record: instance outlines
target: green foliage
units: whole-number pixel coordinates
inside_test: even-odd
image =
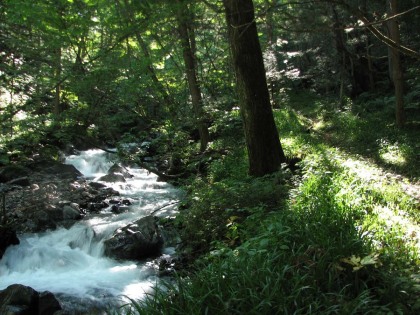
[[[415,313],[415,296],[412,285],[408,277],[400,277],[397,283],[391,284],[392,273],[382,266],[382,257],[372,251],[354,227],[355,221],[350,218],[343,219],[340,214],[333,211],[312,211],[308,214],[305,208],[298,208],[266,214],[265,219],[257,221],[255,216],[251,216],[245,221],[253,221],[253,225],[260,225],[259,233],[250,238],[241,245],[233,249],[222,247],[215,251],[211,252],[203,264],[198,265],[199,271],[190,278],[179,278],[175,284],[167,284],[139,305],[136,314],[225,314],[283,314],[287,313],[304,314],[334,314],[400,312],[406,314]],[[328,197],[323,198],[318,188],[310,184],[308,190],[325,206],[335,202]]]
[[[131,304],[131,314],[319,314],[416,314],[420,309],[415,275],[419,272],[420,255],[415,231],[418,223],[418,202],[401,188],[400,181],[391,175],[385,181],[383,171],[375,165],[352,152],[370,145],[370,139],[356,147],[348,147],[354,140],[342,142],[340,148],[330,146],[324,134],[349,134],[364,127],[365,121],[348,111],[331,115],[331,103],[307,96],[299,96],[300,107],[293,111],[294,102],[288,110],[275,111],[280,132],[285,138],[284,145],[286,152],[293,153],[295,149],[304,148],[301,176],[291,176],[284,172],[258,179],[247,178],[244,151],[238,151],[210,164],[207,178],[197,178],[189,187],[191,197],[178,220],[182,229],[188,257],[199,257],[189,271],[184,270],[173,282],[164,284],[142,302]],[[393,133],[393,127],[389,127],[384,121],[384,130],[378,129],[370,137],[378,139]],[[305,101],[312,106],[304,107]],[[410,139],[409,130],[405,136]]]
[[[189,193],[178,221],[184,242],[183,252],[191,268],[141,303],[133,301],[131,313],[150,314],[412,314],[419,312],[418,295],[412,279],[419,271],[418,233],[419,215],[418,200],[403,190],[419,177],[418,147],[419,63],[404,57],[407,91],[405,99],[409,125],[402,131],[393,125],[395,100],[388,77],[384,45],[360,28],[340,30],[357,22],[352,13],[341,6],[314,2],[290,3],[274,1],[255,1],[257,16],[277,125],[286,156],[301,156],[301,172],[293,175],[285,169],[266,177],[256,179],[248,177],[241,118],[233,92],[233,77],[229,60],[223,15],[213,11],[218,6],[211,1],[194,3],[196,50],[198,72],[203,94],[203,104],[212,139],[208,151],[222,151],[217,155],[198,155],[197,136],[181,59],[183,51],[177,44],[173,2],[163,1],[112,2],[102,1],[7,1],[0,7],[1,31],[0,116],[2,132],[0,140],[0,164],[35,155],[58,157],[57,146],[91,139],[120,144],[149,140],[152,151],[170,165],[178,164],[186,173],[198,175],[182,181]],[[417,11],[400,17],[403,42],[418,46],[419,40]],[[383,3],[366,0],[366,16],[373,20],[372,12],[381,16],[386,9]],[[368,55],[373,57],[375,89],[360,84],[369,81],[366,63]],[[56,115],[54,94],[59,84],[63,113]],[[406,11],[416,4],[411,0],[402,4]],[[337,99],[342,83],[344,94],[343,100]],[[310,89],[319,94],[303,93],[302,89]],[[342,35],[342,47],[335,41]],[[343,52],[347,55],[342,70]]]
[[[215,244],[221,242],[232,246],[241,243],[243,239],[244,218],[259,209],[262,204],[274,207],[278,206],[283,202],[287,189],[283,184],[284,175],[280,173],[256,179],[247,176],[247,164],[244,154],[241,150],[214,162],[209,166],[207,178],[198,177],[189,185],[190,197],[186,203],[188,207],[177,219],[182,223],[182,238],[186,240],[187,252],[194,257],[205,253],[214,248]]]

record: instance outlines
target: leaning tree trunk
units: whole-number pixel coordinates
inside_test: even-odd
[[[399,128],[403,127],[405,121],[404,108],[404,102],[403,98],[404,94],[403,89],[404,82],[403,81],[403,73],[400,60],[400,53],[398,49],[392,46],[391,51],[392,77],[394,85],[395,90],[396,108],[396,123]],[[400,45],[400,34],[398,24],[395,18],[389,21],[389,32],[390,38],[396,43],[394,44]],[[391,16],[398,14],[397,4],[397,0],[387,0],[388,4],[388,11]]]
[[[255,21],[253,0],[223,0],[228,27],[228,31],[233,63],[236,75],[238,95],[243,121],[249,161],[249,174],[255,176],[262,176],[277,171],[281,165],[286,159],[279,138],[270,102],[265,73],[264,64]]]

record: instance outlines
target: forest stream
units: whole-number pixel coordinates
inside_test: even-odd
[[[180,192],[169,184],[164,182],[159,182],[157,176],[139,168],[131,168],[127,171],[133,175],[124,182],[112,183],[103,183],[120,192],[120,197],[130,201],[130,205],[122,213],[116,214],[111,211],[111,205],[96,214],[89,214],[68,229],[64,227],[42,233],[30,233],[19,236],[20,245],[10,247],[0,262],[0,290],[17,283],[32,287],[38,291],[50,291],[56,296],[65,311],[71,313],[99,312],[125,303],[129,299],[141,299],[159,279],[152,259],[140,262],[128,261],[118,261],[104,256],[104,241],[118,229],[149,214],[160,215],[173,215],[177,210],[176,205]],[[116,162],[111,159],[113,155],[100,150],[89,150],[67,157],[65,163],[74,165],[89,181],[97,181]],[[174,254],[174,247],[164,247],[162,256]]]

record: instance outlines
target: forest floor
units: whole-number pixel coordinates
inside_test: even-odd
[[[346,108],[338,109],[334,100],[330,100],[311,98],[307,99],[307,95],[298,94],[289,99],[289,110],[295,113],[294,119],[322,142],[330,150],[335,150],[334,158],[344,167],[351,172],[360,180],[371,186],[383,191],[399,191],[394,197],[409,198],[414,206],[407,212],[399,207],[377,206],[372,211],[391,228],[396,227],[409,239],[416,244],[420,254],[420,142],[418,142],[418,135],[420,130],[419,117],[412,117],[404,129],[398,130],[392,122],[393,116],[393,108],[387,108],[375,109],[369,112],[369,104],[355,105],[350,102]],[[292,151],[297,149],[292,146]]]
[[[198,177],[186,186],[190,197],[185,203],[187,207],[177,219],[182,229],[184,255],[194,257],[196,261],[191,270],[185,273],[181,272],[174,282],[169,283],[140,305],[135,303],[132,312],[136,314],[416,314],[420,311],[420,202],[419,194],[418,123],[413,119],[405,129],[399,130],[393,124],[392,112],[385,108],[371,112],[370,106],[349,103],[345,108],[336,108],[335,101],[306,94],[289,95],[282,106],[274,111],[283,148],[287,156],[301,157],[300,169],[292,173],[286,169],[262,178],[251,178],[246,175],[247,162],[245,149],[237,147],[237,139],[230,155],[210,163],[207,176]],[[213,146],[226,147],[226,143],[214,143]]]

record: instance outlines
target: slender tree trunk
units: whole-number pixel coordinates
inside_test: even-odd
[[[58,117],[64,110],[64,108],[61,103],[61,93],[62,85],[61,81],[62,67],[62,54],[61,35],[57,40],[60,42],[56,45],[58,45],[55,50],[54,52],[55,56],[55,71],[54,75],[56,83],[55,89],[54,106],[54,114]],[[64,15],[63,9],[60,6],[57,8],[60,19],[63,19]]]
[[[342,52],[342,60],[340,68],[340,84],[339,101],[340,109],[343,109],[345,104],[345,88],[344,90],[345,82],[345,61],[346,57],[345,52]]]
[[[345,84],[347,68],[347,60],[352,59],[346,48],[344,40],[344,33],[342,29],[342,24],[339,19],[339,17],[334,5],[332,5],[333,21],[334,19],[333,30],[336,47],[337,55],[339,61],[338,62],[340,66],[340,79],[339,100],[339,104],[340,108],[344,108],[345,98]],[[352,80],[354,83],[354,76]]]
[[[403,95],[404,97],[403,87],[404,83],[403,78],[403,73],[400,60],[400,51],[392,46],[391,52],[392,76],[395,90],[396,106],[396,123],[399,128],[403,127],[405,121],[404,108],[404,104]],[[395,18],[389,21],[389,28],[390,38],[398,45],[400,45],[400,34],[399,30],[398,23]],[[388,11],[391,16],[398,13],[397,0],[387,0],[388,4]]]
[[[197,66],[196,57],[194,53],[195,49],[195,43],[194,32],[192,31],[192,25],[189,20],[189,14],[187,5],[182,0],[178,2],[180,6],[178,13],[178,26],[183,54],[184,63],[185,63],[187,79],[197,127],[199,132],[200,140],[200,151],[202,152],[206,150],[209,140],[209,133],[207,124],[205,120],[200,86],[197,75]]]
[[[271,47],[274,43],[274,31],[273,12],[272,14],[273,9],[271,8],[276,4],[271,0],[265,0],[265,9],[267,13],[266,14],[266,27],[267,35],[268,45],[271,49]]]
[[[232,53],[233,65],[235,70],[239,100],[243,121],[249,161],[249,173],[253,176],[262,176],[277,171],[281,165],[286,159],[280,143],[278,132],[275,123],[269,97],[262,54],[255,21],[253,0],[223,0],[228,28],[229,40]]]
[[[365,31],[366,37],[366,55],[368,66],[369,84],[369,88],[371,91],[375,90],[375,85],[374,74],[373,63],[371,53],[371,45],[369,35],[369,31],[367,30]],[[364,12],[368,12],[367,7],[367,0],[364,0],[362,4],[363,10]]]
[[[366,33],[366,56],[368,64],[369,80],[369,88],[371,91],[375,90],[375,86],[374,73],[372,57],[370,53],[370,46],[369,35],[367,31]]]
[[[55,79],[57,83],[55,88],[54,103],[54,115],[59,116],[63,111],[64,110],[61,104],[61,82],[60,84],[61,78],[61,59],[62,55],[61,48],[60,46],[56,51],[56,56],[55,75]]]

